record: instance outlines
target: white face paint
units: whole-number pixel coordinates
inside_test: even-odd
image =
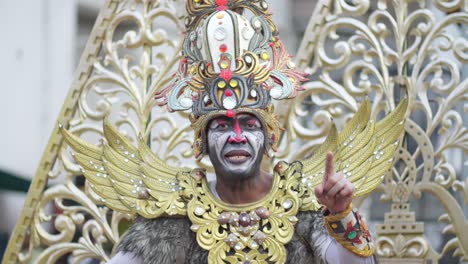
[[[241,180],[256,176],[259,172],[265,146],[265,138],[260,121],[255,116],[247,114],[242,114],[233,118],[221,117],[212,120],[208,128],[208,146],[210,159],[213,164],[218,178],[222,177],[227,180]]]

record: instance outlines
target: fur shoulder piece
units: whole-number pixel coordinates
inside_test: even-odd
[[[194,233],[190,231],[190,221],[186,218],[170,218],[146,219],[142,217],[137,217],[134,223],[130,228],[125,236],[120,243],[117,249],[118,252],[130,252],[142,259],[145,264],[203,264],[207,263],[207,252],[198,247]]]

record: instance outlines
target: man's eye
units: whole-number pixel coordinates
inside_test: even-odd
[[[229,127],[229,125],[227,124],[219,124],[218,127],[220,129],[228,129]]]
[[[256,124],[258,123],[247,123],[246,126],[247,129],[256,129],[260,127]]]

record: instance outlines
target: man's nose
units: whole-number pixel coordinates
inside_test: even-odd
[[[244,135],[240,134],[233,134],[229,137],[228,142],[229,143],[233,143],[242,144],[240,143],[244,144],[247,143],[247,139]]]
[[[234,130],[228,140],[229,143],[236,143],[240,144],[240,143],[244,144],[247,143],[247,139],[243,134],[243,132],[241,128],[237,119],[234,122]]]

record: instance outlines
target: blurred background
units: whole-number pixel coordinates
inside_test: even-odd
[[[99,11],[104,2],[103,0],[32,0],[16,1],[0,0],[0,24],[4,25],[0,45],[0,67],[1,93],[0,114],[2,126],[0,135],[0,260],[9,237],[21,212],[29,185],[41,158],[72,80],[73,74]],[[298,0],[278,1],[270,1],[275,21],[288,48],[291,53],[298,49],[300,41],[317,1],[309,0]],[[429,198],[421,200],[415,208],[419,215],[418,221],[425,221],[427,234],[434,245],[441,244],[444,239],[440,233],[442,227],[436,222],[442,211]],[[467,179],[465,156],[461,153],[456,153],[453,157],[457,166],[457,174]],[[378,208],[369,215],[372,224],[383,220],[383,212],[389,208]],[[466,34],[466,30],[461,30],[461,34]],[[468,70],[464,67],[465,77]],[[465,216],[468,210],[465,205]]]

